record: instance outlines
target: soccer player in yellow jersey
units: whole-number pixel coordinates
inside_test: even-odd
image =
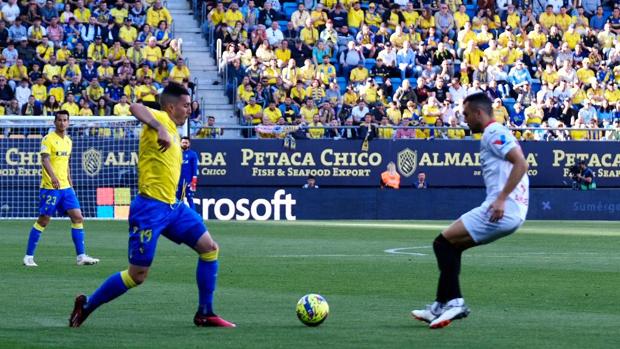
[[[28,267],[36,267],[37,265],[34,260],[34,253],[41,235],[50,221],[52,215],[57,213],[66,214],[71,218],[71,231],[77,257],[77,265],[90,265],[98,263],[99,259],[93,258],[85,254],[83,219],[79,202],[74,190],[69,167],[69,161],[72,150],[72,142],[67,133],[69,125],[69,113],[63,110],[56,112],[54,120],[55,130],[47,135],[42,139],[40,152],[43,170],[40,190],[39,217],[30,232],[26,253],[22,263]]]
[[[130,205],[129,222],[129,266],[127,270],[113,274],[90,296],[82,295],[76,296],[74,308],[69,320],[70,327],[79,327],[93,311],[103,304],[109,302],[145,281],[154,257],[158,239],[161,234],[176,243],[184,243],[199,254],[196,276],[199,293],[198,310],[194,318],[194,325],[199,326],[236,327],[233,323],[227,321],[214,314],[213,308],[213,294],[215,289],[218,266],[218,246],[209,233],[200,215],[176,198],[176,194],[182,163],[182,152],[177,128],[185,123],[191,110],[191,101],[187,88],[172,82],[164,88],[159,98],[160,110],[150,109],[141,104],[132,104],[130,108],[132,114],[145,125],[140,136],[138,158],[138,194]]]

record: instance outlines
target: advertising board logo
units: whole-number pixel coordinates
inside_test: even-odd
[[[101,169],[102,165],[102,153],[94,148],[90,148],[82,154],[82,166],[85,173],[89,176],[93,177],[97,175]]]
[[[406,148],[399,152],[397,156],[397,166],[399,171],[403,176],[408,177],[414,174],[417,167],[417,151],[414,151],[408,148]]]

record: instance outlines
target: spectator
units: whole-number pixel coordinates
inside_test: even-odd
[[[396,171],[396,167],[394,162],[389,162],[387,166],[387,170],[381,174],[381,180],[380,185],[382,189],[399,189],[400,183],[400,175]]]
[[[279,26],[278,22],[274,21],[271,24],[270,28],[266,31],[268,40],[270,45],[274,46],[280,44],[281,41],[284,40],[284,35],[280,29],[279,30]]]
[[[442,36],[447,36],[451,39],[453,39],[455,35],[454,27],[455,25],[453,14],[449,11],[447,4],[443,4],[439,5],[439,9],[440,8],[439,12],[435,13],[435,23],[437,32]]]
[[[10,24],[11,24],[16,21],[16,20],[20,14],[20,9],[17,3],[17,0],[8,0],[8,2],[3,5],[1,10],[2,12],[2,18],[8,22]]]
[[[305,26],[306,22],[310,17],[310,14],[306,9],[304,4],[300,3],[297,10],[292,13],[291,17],[291,21],[295,29],[298,30]]]
[[[28,116],[39,116],[43,115],[43,112],[41,103],[35,99],[35,97],[31,95],[28,99],[27,103],[23,105],[21,111],[21,115]],[[0,86],[2,86],[2,81],[0,78]],[[0,101],[4,101],[0,97]],[[0,90],[0,94],[1,92],[3,90]]]
[[[425,172],[422,172],[422,171],[418,173],[417,177],[417,181],[413,185],[415,189],[426,189],[428,188],[428,184],[426,180],[426,176]]]
[[[415,64],[415,53],[409,46],[409,42],[405,41],[401,49],[397,51],[396,57],[396,61],[398,68],[400,71],[400,76],[403,80],[408,77],[413,75]]]
[[[579,167],[580,171],[575,175],[577,184],[578,182],[579,189],[584,190],[592,190],[596,189],[596,183],[594,180],[594,173],[587,165],[585,161],[579,161]]]
[[[314,176],[310,175],[309,175],[307,179],[306,184],[303,185],[302,188],[307,189],[318,189],[319,187],[316,183],[316,179]]]

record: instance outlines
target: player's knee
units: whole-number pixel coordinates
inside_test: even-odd
[[[133,270],[130,268],[128,272],[128,274],[133,282],[134,282],[136,286],[143,284],[145,282],[148,275],[148,270]]]
[[[48,216],[40,216],[37,220],[37,224],[44,228],[48,225],[50,221],[50,217]]]
[[[435,239],[433,242],[433,249],[435,250],[450,246],[451,246],[450,242],[447,240],[443,234],[439,234]]]
[[[199,254],[199,258],[204,261],[210,262],[211,261],[215,261],[218,259],[219,253],[219,246],[214,241],[213,243],[207,251]]]

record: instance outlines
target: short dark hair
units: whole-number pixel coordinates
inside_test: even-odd
[[[62,115],[66,115],[68,119],[70,115],[69,112],[63,109],[64,110],[60,110],[55,113],[54,121],[57,121],[58,117]]]
[[[176,102],[178,98],[184,95],[189,96],[189,91],[183,86],[177,83],[170,82],[163,90],[159,98],[159,103],[162,108],[167,104],[172,104]]]
[[[188,136],[184,136],[180,138],[182,139],[180,140],[186,140],[190,141],[190,137]]]
[[[492,101],[486,94],[482,92],[478,92],[470,95],[465,98],[463,102],[463,106],[467,103],[472,104],[476,108],[481,110],[491,117],[493,114]]]

